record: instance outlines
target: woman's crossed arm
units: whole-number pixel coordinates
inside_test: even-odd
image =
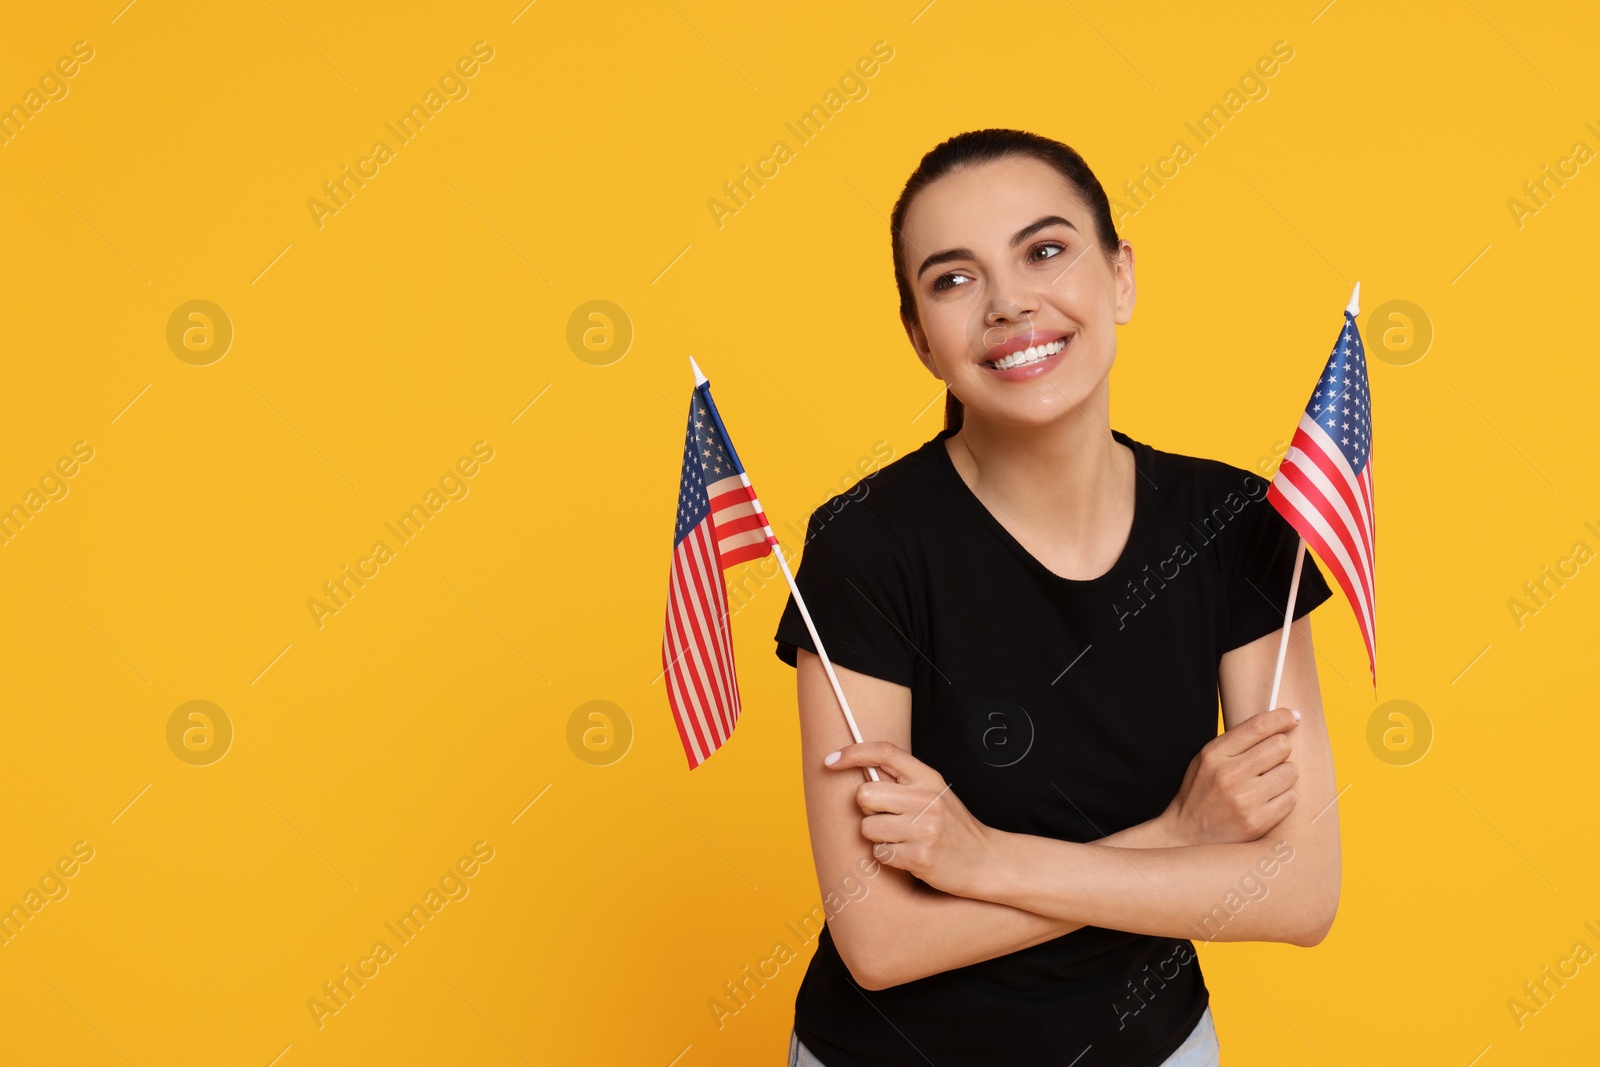
[[[1231,941],[1264,940],[1314,946],[1327,934],[1337,908],[1340,878],[1339,836],[1332,757],[1317,684],[1308,617],[1295,621],[1284,673],[1281,704],[1301,710],[1303,718],[1290,732],[1265,739],[1262,748],[1287,743],[1290,757],[1271,773],[1291,775],[1295,787],[1284,792],[1290,809],[1258,840],[1138,848],[1110,839],[1092,845],[994,830],[975,820],[936,772],[897,748],[876,742],[848,746],[835,767],[878,765],[895,779],[856,785],[861,835],[875,842],[881,859],[952,895],[1007,906],[1049,918],[1153,935]],[[1265,712],[1279,637],[1274,633],[1224,655],[1219,674],[1224,720],[1230,732]]]
[[[1047,914],[974,895],[956,895],[919,881],[896,863],[891,845],[876,846],[864,834],[860,789],[872,784],[824,767],[823,755],[852,741],[818,657],[802,648],[797,662],[804,784],[814,858],[835,944],[856,981],[868,989],[879,989],[1010,953],[1072,932],[1090,920]],[[1294,724],[1280,711],[1217,737],[1192,762],[1181,789],[1162,816],[1087,844],[1110,858],[1122,850],[1169,850],[1206,841],[1252,841],[1294,807],[1292,766],[1283,763],[1282,734]],[[861,747],[854,755],[871,751],[909,753],[912,704],[908,688],[834,665],[863,736],[884,740]],[[885,755],[861,760],[863,768]]]

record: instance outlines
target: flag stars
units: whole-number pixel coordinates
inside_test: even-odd
[[[1366,378],[1362,344],[1356,324],[1348,317],[1305,409],[1305,418],[1318,428],[1326,430],[1328,439],[1337,444],[1353,467],[1359,468],[1365,464],[1371,440],[1370,394]]]

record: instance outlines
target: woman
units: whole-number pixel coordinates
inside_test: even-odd
[[[854,744],[793,597],[777,626],[778,656],[797,667],[805,792],[815,862],[829,917],[796,1000],[791,1065],[1215,1065],[1219,1047],[1192,938],[1318,944],[1331,925],[1339,897],[1340,855],[1332,757],[1321,708],[1307,613],[1332,595],[1313,559],[1305,559],[1277,710],[1267,706],[1298,536],[1265,500],[1266,480],[1231,464],[1158,449],[1110,428],[1109,385],[1118,325],[1130,321],[1135,295],[1132,246],[1117,236],[1102,184],[1069,146],[1019,131],[985,130],[955,136],[926,155],[896,204],[890,230],[904,326],[920,361],[948,387],[945,429],[813,512],[797,581],[866,742]]]

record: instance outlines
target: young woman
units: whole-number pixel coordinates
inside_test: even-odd
[[[1109,374],[1135,299],[1132,246],[1117,236],[1103,187],[1073,149],[1020,131],[983,130],[957,136],[926,154],[895,206],[890,233],[903,322],[918,359],[948,387],[945,429],[814,511],[796,580],[864,737],[855,745],[793,597],[777,628],[778,656],[797,667],[805,795],[816,868],[828,918],[797,998],[789,1062],[830,1067],[1216,1064],[1219,1047],[1192,938],[1316,945],[1331,927],[1340,891],[1339,817],[1307,614],[1332,595],[1313,559],[1304,560],[1278,709],[1267,707],[1298,537],[1265,499],[1266,479],[1223,462],[1158,449],[1110,427]],[[1223,374],[1209,402],[1228,403]]]

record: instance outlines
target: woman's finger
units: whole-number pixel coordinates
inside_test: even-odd
[[[868,741],[845,746],[839,752],[824,758],[824,764],[831,769],[839,769],[875,766],[889,773],[900,783],[907,784],[928,780],[930,776],[937,777],[931,769],[894,743],[885,741]],[[828,762],[835,754],[838,758]]]
[[[1263,774],[1290,757],[1293,751],[1293,744],[1289,737],[1282,733],[1273,733],[1264,737],[1254,745],[1236,757],[1240,768],[1253,775]]]
[[[1293,788],[1298,780],[1298,769],[1292,761],[1284,761],[1257,778],[1257,796],[1264,801],[1276,797]]]
[[[899,843],[886,843],[880,842],[873,845],[873,855],[880,863],[903,870],[905,869],[898,860],[901,854],[899,850]]]
[[[1294,789],[1290,788],[1279,794],[1265,805],[1261,812],[1262,833],[1280,824],[1293,811],[1296,804],[1296,795]]]
[[[903,842],[905,838],[905,829],[899,815],[879,814],[867,816],[861,820],[861,833],[864,838],[873,841],[893,844]]]
[[[880,813],[899,814],[915,809],[916,798],[913,794],[913,787],[900,783],[884,781],[876,782],[864,781],[857,787],[856,796],[857,804],[865,815]]]
[[[1298,724],[1295,713],[1287,708],[1277,708],[1251,716],[1227,730],[1215,740],[1223,756],[1235,756],[1245,752],[1268,737],[1288,732]]]

